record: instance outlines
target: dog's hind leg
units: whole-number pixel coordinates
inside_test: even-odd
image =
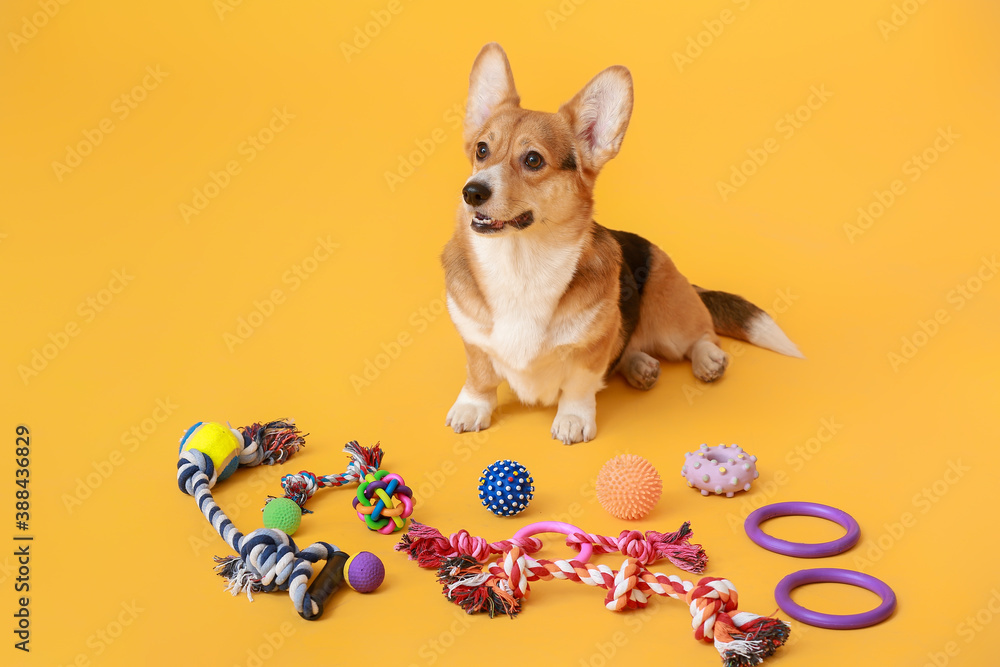
[[[650,273],[643,292],[639,321],[622,361],[628,362],[630,353],[634,356],[634,351],[656,356],[670,361],[691,360],[693,373],[698,379],[708,382],[716,380],[722,376],[729,362],[728,356],[719,346],[719,339],[715,331],[710,313],[696,291],[661,249],[654,247],[651,252]],[[619,368],[632,385],[636,386],[629,374],[630,366],[623,363]]]
[[[630,349],[624,354],[617,370],[622,373],[630,385],[641,390],[648,390],[654,386],[660,374],[660,363],[657,359],[638,349]]]

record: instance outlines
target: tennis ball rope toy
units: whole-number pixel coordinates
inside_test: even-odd
[[[791,626],[778,619],[737,611],[738,594],[731,582],[723,578],[705,577],[693,583],[676,576],[650,572],[646,567],[660,557],[660,548],[643,549],[644,558],[627,556],[619,570],[579,560],[535,560],[527,551],[539,548],[533,537],[516,537],[510,542],[487,545],[464,536],[446,540],[439,534],[405,538],[396,548],[405,551],[423,567],[436,567],[444,595],[470,613],[481,612],[494,616],[501,612],[514,618],[530,593],[529,581],[562,579],[606,589],[605,607],[613,612],[646,607],[650,593],[673,598],[686,602],[691,613],[695,639],[714,643],[726,667],[755,666],[787,642]],[[519,533],[526,536],[538,532],[571,532],[568,544],[579,546],[589,535],[573,526],[550,521],[524,527]],[[686,545],[691,532],[686,522],[680,531],[665,537]],[[593,553],[611,553],[612,549],[599,540],[592,543]],[[493,547],[508,546],[495,562],[482,562],[491,557]],[[475,547],[477,555],[459,552],[458,547]],[[626,542],[629,535],[638,531],[622,531]],[[529,540],[524,549],[519,544],[520,540]]]
[[[373,555],[363,552],[351,557],[327,542],[316,542],[300,550],[286,533],[268,527],[243,535],[215,502],[211,489],[220,478],[218,462],[228,477],[236,467],[280,464],[304,446],[305,441],[292,420],[278,420],[262,424],[258,423],[237,429],[211,422],[199,422],[185,433],[181,440],[177,480],[181,491],[194,497],[199,508],[216,531],[239,555],[215,558],[217,572],[228,580],[226,588],[235,595],[244,590],[252,602],[252,593],[262,591],[287,590],[298,613],[307,620],[316,620],[322,615],[325,602],[345,581],[356,590],[369,593],[380,585],[385,572],[382,563]],[[326,565],[312,584],[307,587],[314,564],[326,560]]]
[[[352,503],[359,519],[371,530],[387,534],[403,529],[414,508],[411,489],[406,486],[402,477],[379,469],[384,455],[379,443],[370,448],[362,446],[356,441],[350,441],[343,449],[350,461],[344,473],[322,476],[306,471],[284,476],[281,482],[285,493],[284,498],[295,503],[300,509],[301,514],[313,513],[305,507],[306,502],[321,488],[337,487],[355,483],[360,484]],[[274,519],[276,529],[285,521],[284,512],[295,514],[291,509],[284,510],[288,503],[281,498],[269,498],[265,504],[265,510],[276,502],[282,514]],[[292,521],[288,521],[293,532],[299,526]]]

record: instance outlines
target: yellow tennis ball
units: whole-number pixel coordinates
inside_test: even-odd
[[[214,422],[200,422],[189,428],[180,441],[180,451],[195,450],[202,452],[213,461],[218,481],[222,481],[232,474],[237,468],[239,464],[239,456],[243,443],[242,435],[228,426]]]
[[[656,470],[645,458],[636,455],[626,454],[612,458],[601,468],[596,481],[596,493],[601,506],[615,517],[624,520],[636,520],[645,517],[659,501],[662,491],[662,481]]]

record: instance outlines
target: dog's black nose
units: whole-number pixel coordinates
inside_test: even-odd
[[[488,200],[492,193],[487,185],[473,181],[467,184],[462,190],[464,201],[471,206],[479,206]]]

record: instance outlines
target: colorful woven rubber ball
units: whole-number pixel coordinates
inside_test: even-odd
[[[294,534],[301,524],[302,511],[299,505],[289,498],[281,497],[268,500],[263,509],[263,523],[266,528],[281,530],[290,536]]]
[[[611,459],[601,468],[596,481],[596,493],[601,506],[616,518],[624,520],[637,520],[646,516],[659,501],[662,491],[662,481],[657,471],[644,457],[630,454],[624,454]]]
[[[498,516],[513,516],[523,511],[532,499],[534,490],[533,480],[527,469],[516,461],[506,459],[496,461],[482,471],[478,487],[480,500],[483,506]]]

